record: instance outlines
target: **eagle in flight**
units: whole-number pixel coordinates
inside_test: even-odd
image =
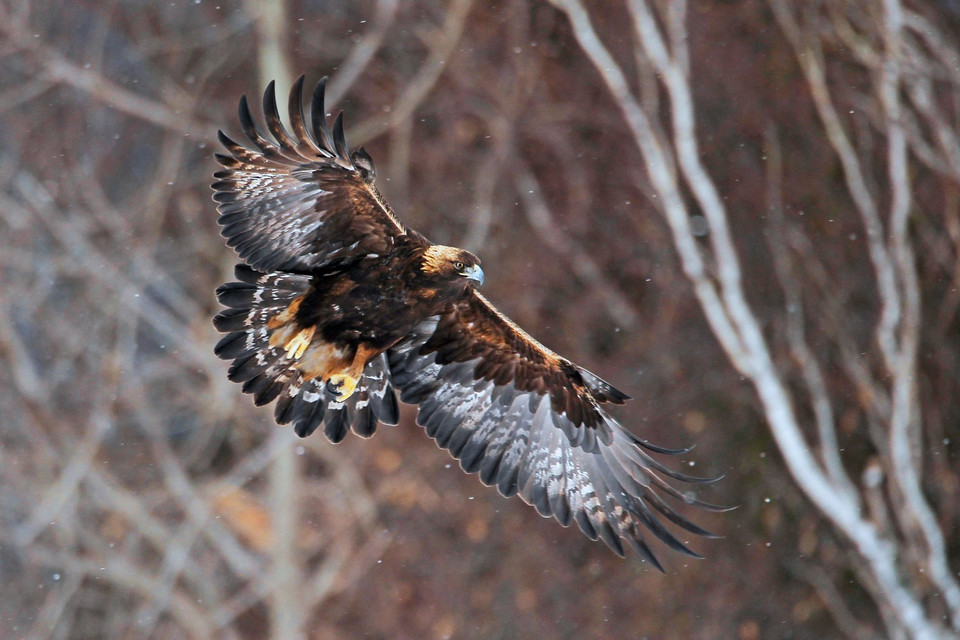
[[[476,289],[485,279],[478,257],[463,249],[435,244],[403,224],[376,188],[374,162],[362,147],[351,153],[345,143],[341,112],[330,130],[324,108],[325,79],[315,88],[309,120],[304,116],[303,75],[294,84],[289,99],[289,132],[280,121],[273,82],[262,97],[267,132],[255,122],[245,96],[239,102],[239,120],[252,149],[218,133],[228,153],[215,155],[222,167],[213,186],[223,236],[239,256],[236,279],[217,288],[217,298],[226,307],[213,322],[225,335],[214,348],[219,357],[232,361],[228,374],[259,406],[275,401],[275,419],[305,438],[320,427],[331,442],[340,442],[349,431],[369,438],[379,423],[398,424],[397,390],[403,402],[418,405],[417,422],[468,471],[507,496],[517,495],[566,527],[573,520],[590,539],[600,539],[622,556],[625,542],[662,570],[644,538],[644,527],[673,549],[696,556],[663,525],[657,514],[695,535],[711,535],[677,513],[661,496],[710,509],[719,509],[673,487],[665,478],[689,482],[707,481],[669,469],[648,453],[685,453],[655,446],[625,430],[605,409],[606,403],[622,404],[628,396],[594,374],[547,349],[492,306]]]

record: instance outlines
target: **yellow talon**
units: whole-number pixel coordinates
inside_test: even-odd
[[[296,360],[300,359],[310,344],[315,330],[314,326],[300,331],[284,345],[284,347],[287,357]]]
[[[355,392],[359,379],[352,377],[348,374],[333,374],[328,381],[328,388],[336,394],[335,401],[342,402],[349,398]]]

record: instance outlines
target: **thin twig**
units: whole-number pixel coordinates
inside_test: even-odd
[[[31,514],[14,532],[13,536],[16,544],[22,547],[28,547],[40,532],[54,520],[67,501],[71,499],[80,485],[81,479],[87,475],[102,441],[113,425],[106,415],[98,412],[91,416],[86,434],[82,441],[74,448],[74,452],[60,474],[57,481],[48,489]]]
[[[436,84],[446,67],[448,59],[453,55],[460,39],[474,0],[453,0],[449,5],[443,25],[437,28],[433,38],[429,38],[432,44],[426,60],[418,70],[412,82],[407,85],[391,109],[388,119],[381,114],[375,115],[363,121],[351,130],[351,138],[361,143],[377,137],[396,124],[410,118]]]
[[[330,81],[326,89],[326,101],[328,109],[333,109],[348,92],[369,65],[380,48],[395,20],[399,0],[378,0],[376,9],[370,27],[352,48],[344,60],[339,64],[337,73]]]
[[[541,239],[558,255],[563,257],[577,276],[590,290],[599,294],[611,317],[621,327],[628,329],[636,326],[639,322],[639,316],[626,296],[603,275],[603,271],[596,263],[572,238],[560,232],[548,206],[542,198],[539,184],[532,172],[519,161],[520,168],[515,177],[516,187],[524,204],[524,210],[531,225]]]

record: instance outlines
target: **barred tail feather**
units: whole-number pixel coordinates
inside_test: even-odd
[[[275,418],[278,424],[292,424],[297,435],[305,438],[324,423],[324,432],[331,441],[340,442],[350,430],[363,437],[372,436],[379,422],[394,425],[399,421],[398,403],[390,379],[389,368],[385,354],[373,359],[366,367],[356,392],[343,403],[335,402],[321,379],[304,380],[300,371],[293,367],[282,347],[270,347],[269,320],[283,311],[309,288],[311,276],[281,272],[263,273],[241,264],[235,268],[236,282],[226,283],[217,289],[218,300],[227,308],[215,317],[214,326],[226,334],[213,349],[220,358],[232,361],[228,375],[229,379],[242,384],[243,392],[251,394],[257,406],[276,401]]]

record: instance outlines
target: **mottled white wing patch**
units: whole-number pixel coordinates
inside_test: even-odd
[[[223,142],[233,154],[227,161],[220,160],[229,169],[215,173],[217,180],[213,186],[217,191],[214,197],[219,204],[220,217],[219,222],[228,245],[234,248],[242,260],[265,271],[298,269],[318,264],[326,259],[329,248],[317,245],[324,221],[325,210],[317,209],[318,202],[327,192],[314,183],[302,180],[289,171],[280,173],[278,168],[263,166],[265,160],[227,139]]]

